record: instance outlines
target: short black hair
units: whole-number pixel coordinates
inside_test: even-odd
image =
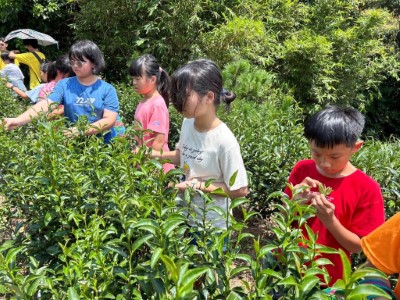
[[[337,145],[344,144],[348,147],[353,147],[361,135],[365,124],[365,118],[363,114],[357,110],[351,107],[347,107],[327,106],[326,108],[310,117],[307,121],[304,128],[304,135],[308,140],[310,142],[314,142],[318,148],[332,148]]]
[[[104,57],[98,46],[93,42],[89,40],[82,40],[76,42],[72,45],[68,55],[69,59],[82,61],[85,58],[94,64],[93,74],[98,75],[105,67],[105,62]]]
[[[9,58],[9,54],[10,52],[8,51],[3,51],[1,54],[1,59],[4,60],[9,60],[13,62],[14,60],[15,59],[11,59]]]
[[[34,39],[24,39],[23,42],[24,45],[27,46],[29,45],[33,47],[34,48],[38,48],[39,44],[38,46],[38,40]]]

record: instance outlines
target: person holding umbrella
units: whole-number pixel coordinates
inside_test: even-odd
[[[24,64],[29,67],[29,71],[30,79],[29,88],[32,89],[39,85],[41,83],[40,76],[40,65],[45,61],[45,55],[39,51],[38,47],[38,41],[35,39],[24,39],[23,42],[28,52],[24,53],[17,53],[14,51],[10,51],[9,56],[10,59],[17,59],[20,64]]]

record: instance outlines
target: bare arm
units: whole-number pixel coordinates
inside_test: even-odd
[[[341,245],[350,252],[353,253],[361,252],[360,237],[345,228],[339,221],[335,216],[331,223],[330,221],[329,223],[325,224],[327,228]]]
[[[241,197],[245,197],[248,193],[248,189],[247,187],[243,187],[239,189],[230,191],[225,183],[218,182],[214,182],[210,184],[210,185],[206,187],[206,182],[200,180],[195,178],[182,182],[179,183],[175,186],[179,188],[180,192],[184,192],[185,189],[189,188],[193,188],[199,190],[200,190],[206,193],[210,193],[220,188],[227,194],[229,195],[229,198],[233,199]]]
[[[52,101],[40,101],[31,107],[23,113],[22,114],[15,118],[5,118],[4,121],[4,125],[6,130],[12,130],[16,128],[31,122],[31,118],[35,118],[42,112],[48,112]]]
[[[12,89],[12,91],[13,91],[20,97],[24,99],[27,99],[28,97],[28,95],[17,87],[12,84],[13,83],[7,82],[6,85],[6,87]]]
[[[166,159],[171,160],[171,162],[175,165],[180,165],[180,152],[179,150],[167,151],[163,151],[163,152],[156,150],[153,149],[151,153],[151,157],[154,158]],[[133,150],[136,151],[138,150]]]
[[[160,151],[163,147],[164,143],[165,134],[156,132],[154,134],[153,142],[151,147],[152,149]]]
[[[15,51],[10,51],[8,57],[11,59],[15,59],[16,58],[16,54]]]
[[[85,135],[91,135],[99,133],[99,132],[107,130],[113,127],[116,121],[118,113],[105,109],[103,114],[103,118],[91,124],[90,128],[86,131]]]

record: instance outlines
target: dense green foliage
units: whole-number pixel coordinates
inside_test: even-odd
[[[224,217],[232,223],[227,232],[219,232],[201,219],[197,224],[197,246],[191,244],[191,228],[187,225],[188,213],[175,205],[176,190],[166,187],[167,182],[176,180],[177,171],[164,175],[160,162],[147,159],[146,152],[133,155],[125,139],[118,140],[112,145],[105,145],[96,137],[67,140],[62,133],[64,123],[60,121],[49,123],[42,117],[31,125],[11,133],[0,130],[1,160],[1,192],[4,196],[1,210],[2,234],[11,234],[11,238],[0,245],[0,287],[18,298],[69,299],[92,298],[125,299],[146,299],[154,297],[161,299],[199,298],[272,299],[272,294],[280,294],[282,299],[330,299],[320,291],[318,275],[328,276],[321,266],[329,262],[321,259],[314,260],[318,253],[333,251],[314,244],[315,236],[309,233],[312,238],[305,242],[301,230],[291,230],[291,224],[295,221],[303,224],[313,213],[311,208],[284,198],[284,205],[279,205],[280,212],[276,214],[275,238],[265,245],[244,231],[245,224],[254,214],[243,210],[244,222],[235,221],[230,214]],[[357,279],[377,272],[370,270],[362,270],[353,274],[349,271],[341,286],[346,288],[346,294],[366,295],[371,292],[370,287],[357,288]],[[249,272],[255,285],[231,286],[230,280],[242,272]],[[244,253],[241,244],[246,241],[253,241],[255,257]],[[230,204],[232,209],[246,203],[246,199],[237,199]],[[222,251],[225,237],[230,241],[226,252]],[[296,245],[303,240],[309,247],[305,249]],[[188,190],[184,198],[190,201],[192,191]],[[211,201],[211,195],[204,195],[205,201]],[[271,250],[279,254],[275,259],[271,254]]]
[[[143,1],[135,1],[79,0],[80,12],[76,15],[75,24],[75,33],[78,38],[85,38],[90,37],[101,46],[111,67],[113,77],[123,78],[127,75],[129,62],[139,55],[149,52],[159,58],[163,67],[170,71],[178,66],[199,55],[198,43],[196,43],[199,34],[212,28],[213,24],[223,21],[222,15],[229,13],[229,7],[235,4],[235,0],[220,1],[202,0],[183,0],[163,1],[159,0]],[[99,15],[104,16],[99,19]]]
[[[177,190],[166,187],[169,182],[178,180],[179,170],[164,175],[159,161],[148,159],[145,149],[135,156],[130,150],[129,139],[119,139],[112,145],[105,145],[96,137],[68,140],[62,135],[63,121],[47,122],[43,116],[31,124],[10,133],[0,129],[0,192],[3,196],[0,214],[2,243],[0,247],[0,290],[22,298],[42,297],[46,298],[79,298],[146,299],[151,297],[171,299],[200,297],[212,299],[234,297],[238,299],[272,299],[272,294],[281,299],[324,299],[328,297],[321,293],[317,274],[327,276],[322,267],[327,261],[312,259],[321,251],[333,251],[314,245],[315,238],[309,231],[310,241],[304,241],[301,231],[290,229],[294,221],[304,223],[313,213],[309,207],[282,197],[283,203],[273,204],[283,194],[271,192],[283,189],[289,171],[295,162],[307,155],[307,143],[302,137],[301,112],[292,98],[286,96],[279,100],[253,105],[244,101],[235,102],[230,113],[220,115],[237,134],[251,182],[251,195],[248,200],[238,199],[232,202],[231,208],[242,209],[243,221],[235,220],[231,214],[224,216],[232,222],[227,232],[220,232],[201,220],[196,224],[200,235],[196,238],[198,246],[191,244],[193,234],[188,224],[188,213],[175,205]],[[393,154],[398,148],[399,142],[394,140],[387,143],[368,141],[354,162],[378,180],[384,189],[388,215],[399,209],[398,188],[398,165]],[[273,237],[267,241],[246,232],[246,223],[252,220],[257,210],[264,211],[273,210]],[[337,284],[348,294],[366,295],[372,293],[370,286],[357,287],[357,280],[373,271],[361,269],[353,274],[346,268],[346,278]],[[125,120],[132,120],[132,89],[123,85],[118,88]],[[6,89],[1,97],[5,107],[13,107],[16,112],[24,108],[23,103],[17,102]],[[250,280],[238,286],[231,283],[244,272]],[[299,240],[309,245],[307,251],[297,246]],[[221,250],[227,236],[230,241],[226,252]],[[187,190],[184,201],[190,201],[193,191]],[[131,130],[127,137],[142,134]],[[204,195],[205,201],[210,201],[213,195]],[[271,256],[271,252],[279,253],[279,258]]]
[[[44,51],[52,58],[66,51],[74,39],[93,39],[104,52],[108,67],[105,78],[116,85],[120,100],[121,113],[129,134],[112,145],[104,145],[96,137],[67,140],[61,132],[65,125],[60,121],[50,123],[43,117],[25,127],[12,132],[0,131],[0,292],[22,299],[91,299],[95,298],[126,299],[226,299],[325,299],[315,275],[328,276],[321,266],[328,262],[312,260],[321,251],[333,251],[314,245],[315,236],[309,232],[310,240],[305,242],[301,232],[292,228],[292,222],[304,223],[313,213],[311,209],[283,197],[280,192],[285,186],[290,171],[298,160],[309,157],[308,145],[302,134],[305,116],[327,104],[338,103],[358,107],[368,115],[368,128],[363,149],[353,157],[353,163],[377,180],[383,189],[387,217],[400,210],[399,152],[400,142],[395,136],[385,140],[390,134],[399,134],[398,98],[399,92],[398,1],[375,0],[371,1],[231,0],[116,1],[60,0],[0,0],[2,36],[13,29],[30,27],[50,34],[60,41],[60,50],[48,46]],[[197,247],[191,243],[194,233],[188,225],[188,213],[175,205],[177,191],[167,185],[178,180],[179,170],[164,175],[159,161],[150,159],[144,149],[136,155],[130,151],[135,135],[142,134],[131,127],[139,98],[128,83],[128,65],[133,58],[144,53],[151,53],[158,57],[163,67],[169,71],[191,59],[205,56],[217,61],[223,71],[224,87],[238,94],[229,114],[219,110],[220,118],[227,123],[239,141],[250,182],[248,199],[237,199],[230,207],[240,211],[244,219],[236,221],[231,213],[224,216],[232,223],[227,232],[219,232],[204,222],[198,222]],[[346,263],[344,281],[337,284],[346,295],[361,298],[377,291],[368,286],[357,286],[357,280],[373,271],[364,269],[351,273],[350,265]],[[1,117],[20,114],[28,103],[13,98],[11,92],[0,84]],[[256,216],[271,217],[273,236],[267,241],[246,232],[246,225]],[[170,106],[171,124],[169,143],[172,150],[178,140],[182,117]],[[251,279],[237,286],[231,283],[244,273]],[[20,41],[12,41],[11,48],[22,48]],[[222,251],[225,238],[229,238],[227,252]],[[194,191],[185,193],[185,201],[189,202]],[[297,247],[299,240],[308,245],[306,249]],[[211,201],[212,195],[203,195],[205,201]]]
[[[281,83],[285,83],[293,88],[295,98],[306,105],[315,104],[323,106],[328,103],[350,104],[363,109],[372,94],[386,76],[397,72],[398,64],[396,60],[394,39],[398,26],[395,20],[387,10],[363,8],[360,1],[317,1],[308,4],[297,1],[259,1],[255,3],[251,1],[244,1],[238,6],[239,16],[228,20],[210,32],[203,35],[204,52],[223,65],[235,59],[247,59],[268,69]],[[217,51],[223,47],[228,51]]]

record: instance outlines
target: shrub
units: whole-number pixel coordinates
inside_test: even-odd
[[[260,103],[274,96],[277,92],[274,86],[275,80],[275,76],[263,69],[255,67],[247,60],[239,60],[228,64],[224,67],[223,72],[224,85],[236,93],[237,98]]]
[[[268,35],[263,22],[258,20],[248,19],[241,17],[234,17],[225,23],[217,26],[210,32],[204,33],[201,37],[202,48],[206,55],[221,65],[225,65],[238,59],[247,59],[251,61],[255,64],[266,66],[270,65],[273,61],[273,52],[276,48],[276,40],[272,35]],[[222,52],[221,49],[227,49]]]
[[[242,207],[243,221],[237,221],[231,214],[221,213],[231,224],[226,232],[217,230],[202,220],[196,223],[196,233],[188,225],[188,218],[193,215],[175,205],[176,190],[168,185],[178,180],[181,171],[175,170],[165,175],[160,161],[149,159],[147,150],[143,147],[136,155],[131,152],[128,139],[120,138],[107,146],[95,136],[66,139],[63,134],[65,127],[63,120],[48,122],[45,116],[40,117],[31,124],[11,132],[0,129],[0,194],[4,196],[0,213],[1,226],[0,257],[0,291],[21,298],[114,298],[118,299],[149,298],[171,299],[182,298],[239,298],[254,299],[284,295],[285,299],[327,299],[320,289],[318,275],[327,276],[321,265],[329,262],[313,260],[320,252],[330,250],[315,244],[315,236],[308,232],[310,240],[305,242],[301,231],[291,227],[294,221],[302,224],[314,213],[311,208],[289,200],[281,192],[269,195],[267,191],[282,189],[291,166],[289,162],[298,160],[302,143],[298,114],[299,110],[292,98],[287,95],[269,103],[256,104],[242,101],[234,102],[236,114],[222,115],[238,137],[252,183],[252,205],[263,210],[274,199],[281,198],[284,204],[275,205],[273,236],[270,241],[252,240],[255,257],[243,252],[242,245],[253,239],[253,235],[245,232],[246,224],[256,213],[245,209],[249,204],[247,199],[234,199],[227,211]],[[341,286],[348,295],[360,292],[354,279],[366,274],[361,272],[347,276]],[[256,285],[231,286],[231,280],[244,272],[248,272]],[[194,193],[200,193],[206,202],[212,202],[212,196],[188,189],[182,199],[188,203]],[[227,251],[222,251],[226,236],[229,240]],[[193,234],[197,234],[197,246],[192,244]],[[306,249],[298,246],[299,241],[308,244]],[[129,135],[140,135],[131,128]],[[280,255],[271,257],[271,251]],[[78,126],[88,126],[82,121]]]
[[[4,79],[0,79],[0,104],[2,108],[0,114],[1,118],[5,117],[9,117],[17,115],[21,113],[26,109],[27,103],[25,100],[21,100],[20,98],[14,97],[14,96],[10,89],[6,88]]]
[[[309,157],[309,152],[307,143],[303,137],[303,128],[301,116],[301,110],[297,105],[293,98],[288,95],[281,95],[281,98],[275,99],[269,99],[269,101],[259,104],[248,102],[244,99],[239,99],[232,103],[232,109],[230,113],[225,115],[221,114],[222,119],[226,122],[235,135],[241,147],[242,155],[249,178],[250,194],[249,192],[250,205],[263,214],[271,208],[268,202],[268,195],[277,190],[282,190],[285,186],[291,169],[298,160]]]
[[[366,140],[365,144],[358,154],[356,154],[353,160],[354,164],[359,168],[375,179],[380,184],[385,202],[386,216],[388,219],[400,210],[400,194],[399,175],[400,163],[397,157],[400,145],[399,140],[394,138],[386,141],[371,140],[373,139]]]
[[[288,85],[303,108],[316,104],[320,107],[334,103],[352,105],[364,111],[378,89],[388,75],[395,76],[399,69],[394,38],[398,28],[397,21],[387,10],[376,8],[368,8],[359,1],[260,1],[246,0],[239,3],[233,9],[235,16],[227,16],[225,23],[215,27],[212,31],[205,33],[201,36],[203,51],[222,64],[243,59],[247,60],[254,66],[265,68],[276,78],[275,88],[279,88],[280,84]],[[239,39],[245,35],[246,39]],[[219,51],[223,47],[225,51]]]

